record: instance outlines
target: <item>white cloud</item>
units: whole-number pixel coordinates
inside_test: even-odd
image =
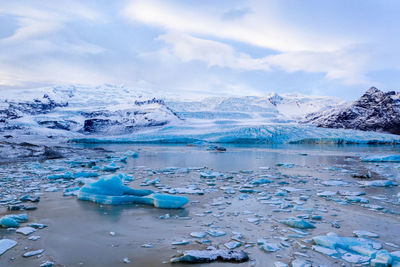
[[[168,1],[147,0],[149,1],[132,1],[125,9],[124,14],[132,20],[151,25],[162,27],[168,30],[177,31],[186,33],[206,35],[238,41],[262,47],[284,52],[305,51],[309,50],[316,51],[333,51],[346,46],[355,42],[356,40],[333,38],[322,32],[317,34],[303,31],[299,28],[281,21],[277,17],[274,13],[273,5],[261,5],[255,1],[251,2],[256,8],[250,7],[252,11],[239,19],[231,20],[224,19],[227,10],[218,11],[202,10],[198,7],[194,8],[187,8],[175,5]]]
[[[305,51],[299,52],[289,52],[258,58],[254,58],[247,54],[238,52],[230,45],[220,42],[194,37],[187,34],[174,32],[170,32],[162,35],[157,39],[163,41],[170,45],[172,54],[184,62],[196,60],[204,62],[208,66],[228,67],[229,68],[247,71],[254,70],[271,71],[279,69],[288,72],[293,72],[302,71],[318,73],[325,73],[326,79],[339,79],[348,84],[368,84],[371,82],[361,72],[369,59],[365,53],[359,53],[355,52],[356,48],[349,50],[326,52],[309,52]],[[166,50],[163,50],[164,55]]]
[[[246,70],[269,70],[269,66],[257,59],[255,59],[244,53],[239,53],[234,50],[234,48],[226,44],[220,42],[193,37],[189,35],[175,32],[174,33],[170,33],[164,34],[158,37],[158,39],[163,41],[172,46],[172,50],[173,54],[185,62],[195,60],[199,60],[207,63],[208,66],[228,67],[233,69]]]

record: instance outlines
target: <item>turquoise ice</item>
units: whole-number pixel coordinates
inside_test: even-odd
[[[118,176],[109,176],[100,179],[96,182],[83,186],[78,194],[78,199],[90,201],[97,203],[114,205],[123,204],[130,204],[135,203],[153,205],[159,208],[181,208],[189,202],[188,198],[184,196],[180,196],[161,194],[157,194],[150,190],[138,189],[133,189],[127,186],[123,185],[121,178]]]

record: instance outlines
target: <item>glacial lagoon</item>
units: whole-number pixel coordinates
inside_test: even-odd
[[[0,256],[0,266],[39,266],[51,261],[57,266],[167,266],[171,264],[189,267],[189,263],[169,263],[180,251],[217,249],[244,251],[250,259],[234,266],[305,266],[338,266],[360,264],[372,264],[388,255],[393,263],[400,255],[400,191],[397,185],[400,181],[400,162],[365,162],[364,158],[399,154],[399,147],[393,146],[343,145],[226,145],[226,153],[207,149],[207,145],[101,144],[94,145],[68,144],[71,148],[65,158],[37,161],[6,162],[0,165],[0,217],[10,214],[28,214],[28,221],[20,223],[19,227],[42,224],[48,227],[33,227],[36,231],[27,235],[18,232],[14,229],[0,228],[0,238],[13,240],[18,243]],[[125,184],[132,188],[156,191],[162,194],[185,196],[191,201],[180,209],[161,209],[142,204],[108,205],[79,200],[75,196],[82,184],[92,182],[106,176],[119,176]],[[340,244],[339,236],[357,239],[362,249]],[[314,228],[304,229],[294,227],[289,221],[312,224]],[[232,263],[214,261],[196,266],[227,266]],[[337,237],[335,250],[318,240],[331,241]],[[17,200],[28,195],[34,200],[39,195],[39,202]],[[38,256],[22,257],[26,252],[37,252]],[[81,173],[97,173],[99,176],[87,177]],[[48,179],[52,175],[59,175],[59,179]],[[113,163],[114,170],[107,169]]]

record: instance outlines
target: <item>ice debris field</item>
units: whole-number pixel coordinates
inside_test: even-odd
[[[161,266],[170,264],[189,263],[228,264],[233,262],[241,266],[400,266],[400,199],[399,182],[400,160],[395,148],[354,147],[339,149],[334,146],[321,149],[297,145],[281,148],[223,146],[114,145],[105,147],[90,155],[73,154],[67,158],[36,161],[23,161],[0,165],[0,266],[72,266],[78,264],[89,266]]]

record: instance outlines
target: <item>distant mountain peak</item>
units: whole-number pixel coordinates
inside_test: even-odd
[[[383,92],[375,87],[371,87],[357,100],[350,104],[349,105],[341,106],[321,112],[311,113],[306,116],[305,122],[314,124],[320,127],[331,128],[340,128],[355,129],[367,131],[376,131],[387,132],[395,134],[400,134],[400,94],[393,91]]]

